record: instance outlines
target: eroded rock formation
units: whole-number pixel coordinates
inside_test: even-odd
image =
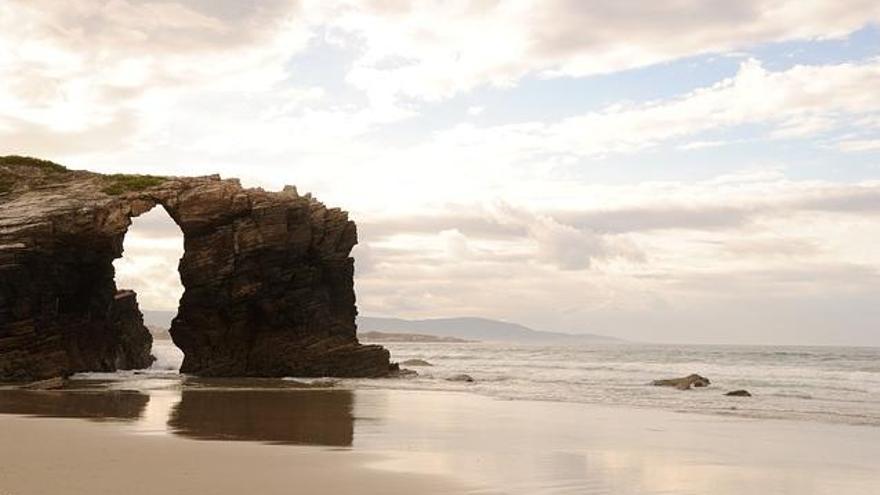
[[[122,240],[133,218],[161,204],[183,231],[185,253],[178,266],[185,291],[170,332],[175,343],[185,353],[182,372],[207,376],[384,376],[391,370],[388,351],[377,345],[360,345],[356,338],[352,248],[357,241],[356,227],[343,210],[329,209],[308,195],[300,196],[292,186],[278,192],[242,188],[237,180],[221,180],[218,176],[194,177],[111,176],[67,169],[52,163],[18,157],[0,157],[0,380],[31,380],[72,373],[146,367],[149,363],[150,339],[131,291],[116,291],[112,261],[122,255]]]
[[[697,374],[692,374],[685,377],[669,379],[654,380],[651,385],[658,386],[667,386],[674,387],[680,390],[689,390],[692,386],[697,388],[709,386],[711,383],[709,379]]]

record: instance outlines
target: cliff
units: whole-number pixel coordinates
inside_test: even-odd
[[[133,218],[157,206],[165,208],[184,234],[184,254],[178,267],[185,291],[170,331],[173,341],[185,354],[181,372],[206,376],[384,376],[391,370],[388,351],[378,345],[360,345],[356,338],[352,248],[357,242],[356,226],[342,210],[328,208],[308,195],[300,196],[292,186],[278,192],[242,188],[237,180],[223,180],[218,177],[167,177],[101,174],[69,170],[51,162],[19,157],[0,157],[0,380],[31,380],[83,371],[108,371],[149,366],[151,340],[132,292],[116,290],[112,261],[122,255],[123,238]]]

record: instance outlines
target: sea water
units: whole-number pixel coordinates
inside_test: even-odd
[[[609,344],[549,346],[489,343],[382,343],[392,352],[392,360],[422,359],[432,363],[431,367],[407,367],[418,372],[417,376],[395,379],[339,381],[337,387],[467,391],[508,400],[539,400],[606,404],[757,418],[791,419],[880,426],[880,348],[775,346],[721,346],[699,345]],[[168,341],[158,341],[153,345],[157,361],[149,373],[169,378],[179,367],[183,354]],[[651,380],[684,376],[695,372],[712,380],[709,387],[684,391],[650,385]],[[474,378],[474,383],[453,382],[447,379],[458,374],[467,374]],[[726,397],[725,391],[747,389],[753,397]],[[143,380],[145,375],[115,374],[116,380]]]

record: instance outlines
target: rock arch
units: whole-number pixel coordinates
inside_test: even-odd
[[[391,370],[388,351],[379,346],[359,344],[356,338],[352,248],[357,242],[356,226],[341,209],[328,208],[309,195],[300,196],[292,186],[278,192],[242,188],[238,180],[209,177],[166,177],[107,175],[68,170],[51,162],[19,157],[0,157],[0,380],[31,380],[79,372],[139,368],[149,364],[149,335],[144,327],[133,291],[116,291],[112,261],[122,255],[122,240],[133,218],[157,206],[163,206],[184,234],[184,255],[179,266],[184,293],[170,331],[174,342],[185,354],[181,372],[206,376],[384,376]]]

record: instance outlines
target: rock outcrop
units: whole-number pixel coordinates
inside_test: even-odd
[[[69,170],[51,162],[19,157],[0,157],[0,380],[36,380],[83,371],[108,371],[149,366],[150,339],[132,291],[116,291],[112,261],[122,255],[122,242],[132,218],[161,205],[183,231],[185,251],[178,268],[185,291],[170,331],[173,341],[185,354],[181,372],[206,376],[323,376],[358,377],[385,376],[392,369],[388,351],[377,345],[360,345],[356,338],[352,248],[357,242],[356,228],[344,211],[328,208],[308,195],[300,196],[292,186],[278,192],[242,188],[237,180],[222,180],[218,177],[166,177],[100,174]]]
[[[738,390],[730,391],[724,394],[725,396],[740,397],[752,397],[752,395],[749,391],[742,389]]]
[[[692,387],[705,387],[711,384],[709,379],[696,374],[692,374],[685,377],[669,379],[654,380],[651,385],[658,386],[667,386],[674,387],[680,390],[688,390]]]

